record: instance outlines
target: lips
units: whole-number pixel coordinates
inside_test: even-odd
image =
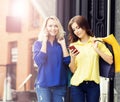
[[[77,32],[76,35],[79,36],[82,34],[79,32]]]

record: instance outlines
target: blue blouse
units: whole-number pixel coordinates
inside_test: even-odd
[[[42,42],[38,41],[37,40],[34,44],[33,51],[33,56],[34,60],[38,67],[38,74],[36,80],[35,85],[38,85],[42,87],[46,87],[59,86],[67,85],[67,80],[68,82],[67,75],[67,71],[66,64],[68,65],[70,61],[70,56],[66,57],[63,57],[63,54],[62,49],[60,45],[57,41],[54,41],[53,45],[50,44],[50,42],[47,42],[47,53],[42,52],[40,51],[42,44]]]

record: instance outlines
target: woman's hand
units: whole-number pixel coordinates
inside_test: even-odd
[[[58,39],[58,43],[62,46],[66,46],[65,39],[63,36],[62,38],[60,38]]]
[[[61,45],[63,53],[63,57],[65,57],[69,56],[69,54],[66,46],[65,39],[63,36],[62,38],[58,39],[58,43]]]
[[[70,56],[73,57],[77,56],[79,53],[77,49],[71,49],[70,52]]]
[[[44,32],[42,45],[41,50],[42,52],[46,53],[47,46],[48,36],[48,32],[46,32],[48,31]]]
[[[98,54],[100,56],[102,56],[100,57],[108,63],[111,64],[113,63],[113,56],[109,56],[109,55],[103,53],[98,47],[98,43],[103,43],[101,40],[93,39],[93,47]]]
[[[45,31],[43,37],[43,42],[47,42],[48,38],[48,33],[49,32]]]
[[[98,52],[99,48],[98,50],[98,41],[97,41],[93,43],[93,47],[96,52]]]
[[[98,43],[97,38],[93,38],[92,41],[92,45],[96,52],[98,49]]]
[[[75,59],[76,57],[79,53],[79,52],[74,46],[70,46],[69,48],[71,59],[69,66],[70,69],[72,73],[74,73],[76,69]]]
[[[76,69],[76,67],[74,66],[76,66],[75,62],[75,58],[78,54],[79,53],[74,51],[76,50],[70,50],[70,54],[71,60],[69,66],[70,69],[72,73],[74,73]]]

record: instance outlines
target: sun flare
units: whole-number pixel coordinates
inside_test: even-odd
[[[27,8],[24,1],[15,1],[13,4],[12,10],[12,14],[13,16],[22,17],[26,16],[27,12]]]

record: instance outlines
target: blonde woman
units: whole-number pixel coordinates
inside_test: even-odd
[[[61,24],[57,17],[53,16],[46,18],[44,22],[43,27],[39,35],[38,39],[34,44],[33,50],[34,56],[34,60],[38,67],[38,73],[35,84],[36,93],[37,93],[38,102],[64,102],[66,93],[67,79],[67,75],[66,71],[65,64],[69,64],[70,58],[66,46],[64,36],[65,33]]]

